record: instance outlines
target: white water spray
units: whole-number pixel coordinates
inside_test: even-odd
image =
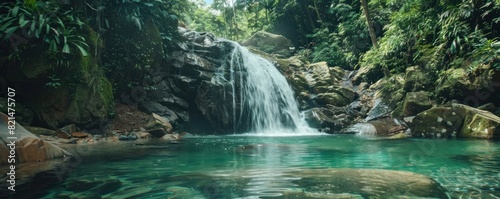
[[[233,106],[234,129],[244,129],[249,134],[267,135],[271,136],[288,135],[293,135],[316,134],[317,131],[309,127],[305,121],[301,116],[292,90],[284,76],[279,72],[271,62],[259,56],[252,53],[247,49],[234,42],[226,40],[222,40],[222,42],[230,42],[233,48],[226,63],[231,65],[228,67],[221,67],[213,81],[222,80],[231,84],[231,92],[236,93],[240,91],[239,95],[233,94],[232,104],[227,104]],[[230,73],[229,77],[226,72]],[[224,71],[228,69],[231,71]]]

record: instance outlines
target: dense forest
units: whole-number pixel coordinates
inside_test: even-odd
[[[451,77],[466,77],[470,79],[481,76],[486,71],[498,71],[500,54],[500,2],[488,0],[460,0],[444,1],[416,0],[401,1],[389,0],[366,0],[356,1],[334,0],[215,0],[209,4],[201,0],[87,0],[83,1],[61,0],[11,0],[0,4],[0,47],[1,83],[3,88],[10,86],[19,87],[18,100],[36,110],[66,104],[53,112],[35,111],[37,117],[33,122],[54,128],[64,123],[90,123],[93,119],[114,116],[114,101],[134,101],[122,95],[141,85],[141,93],[158,90],[158,74],[157,65],[165,68],[172,56],[171,52],[178,50],[178,43],[183,41],[178,32],[178,26],[201,32],[210,32],[216,36],[242,42],[258,31],[265,31],[284,36],[293,42],[295,53],[306,63],[326,62],[330,68],[336,66],[348,70],[367,70],[366,78],[361,81],[372,83],[381,78],[404,74],[411,68],[421,72],[424,78],[416,79],[413,88],[405,88],[405,92],[427,90],[440,104],[453,99],[462,100],[474,90],[473,85],[462,85],[464,89],[434,89],[435,82],[443,84]],[[492,93],[491,87],[492,79],[490,74],[489,84],[481,88],[481,92]],[[81,104],[92,100],[91,110],[83,110]],[[478,106],[496,99],[480,99]],[[41,103],[48,99],[62,99],[49,103]],[[132,98],[141,98],[140,94],[132,94]],[[75,115],[64,113],[69,108]],[[56,113],[60,119],[50,119]],[[266,49],[265,45],[259,48]]]

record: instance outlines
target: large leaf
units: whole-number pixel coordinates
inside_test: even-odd
[[[15,6],[12,10],[11,14],[12,12],[12,16],[16,17],[18,13],[19,9],[19,6]]]
[[[75,45],[80,51],[83,57],[84,56],[88,56],[88,53],[87,52],[84,48],[77,44],[75,44]]]
[[[65,44],[64,45],[62,52],[64,53],[68,53],[69,54],[70,53],[70,49],[68,44],[67,43]]]

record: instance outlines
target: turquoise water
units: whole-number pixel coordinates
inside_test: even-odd
[[[296,177],[287,174],[302,170],[336,168],[368,168],[397,170],[413,172],[431,177],[448,190],[447,195],[452,198],[500,198],[500,146],[498,142],[479,140],[431,140],[425,139],[379,140],[367,139],[352,135],[325,135],[319,136],[275,137],[229,136],[216,136],[194,137],[185,139],[179,144],[173,144],[156,140],[141,142],[127,142],[81,146],[75,145],[70,149],[81,158],[78,162],[78,167],[71,171],[65,180],[41,193],[45,198],[94,198],[99,195],[104,198],[268,198],[282,196],[285,191],[302,191],[310,189],[295,183]],[[100,182],[114,180],[118,184],[96,194],[92,186],[98,186],[93,181]],[[78,190],[70,187],[75,183],[82,187],[87,183],[91,188]]]

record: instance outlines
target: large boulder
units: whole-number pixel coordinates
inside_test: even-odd
[[[0,146],[0,164],[14,163],[15,162],[9,162],[10,159],[14,158],[16,163],[35,162],[43,161],[57,158],[61,158],[65,156],[70,156],[70,153],[46,141],[42,140],[34,135],[18,124],[15,124],[14,134],[10,135],[10,131],[0,134],[0,138],[2,143]],[[0,129],[9,129],[10,123],[7,115],[0,113],[1,120],[0,121]],[[11,158],[9,155],[13,155],[12,150],[15,150],[14,157]]]
[[[247,40],[242,43],[245,46],[251,46],[256,48],[267,53],[283,55],[283,56],[288,57],[292,55],[294,51],[294,46],[292,42],[288,39],[283,36],[274,34],[267,32],[263,31],[259,31],[253,35]]]
[[[488,111],[482,110],[468,106],[459,104],[453,104],[453,107],[457,108],[465,113],[465,117],[463,123],[463,125],[459,133],[459,137],[469,138],[492,139],[500,139],[500,117],[499,117]]]
[[[412,66],[414,67],[409,67],[406,69],[405,76],[405,81],[403,87],[404,90],[408,92],[425,90],[429,90],[433,89],[435,85],[436,75],[432,72],[433,70],[426,69],[419,66]]]
[[[402,116],[405,117],[409,116],[413,116],[419,113],[432,107],[432,105],[430,101],[428,92],[422,91],[418,92],[411,92],[407,93],[402,105]]]
[[[362,82],[366,82],[370,84],[375,82],[384,77],[382,66],[378,65],[369,64],[362,67],[357,71],[356,75],[352,78],[352,82],[357,85],[361,83]]]
[[[500,139],[500,117],[497,116],[490,112],[471,107],[466,105],[455,103],[451,103],[450,105],[441,107],[434,107],[418,114],[413,118],[410,124],[411,132],[414,137],[433,137],[440,138],[457,137],[468,138],[491,139]]]
[[[411,132],[413,137],[434,138],[443,138],[458,137],[458,133],[462,125],[464,117],[464,112],[458,109],[451,107],[434,107],[416,115],[412,120],[410,124]]]

